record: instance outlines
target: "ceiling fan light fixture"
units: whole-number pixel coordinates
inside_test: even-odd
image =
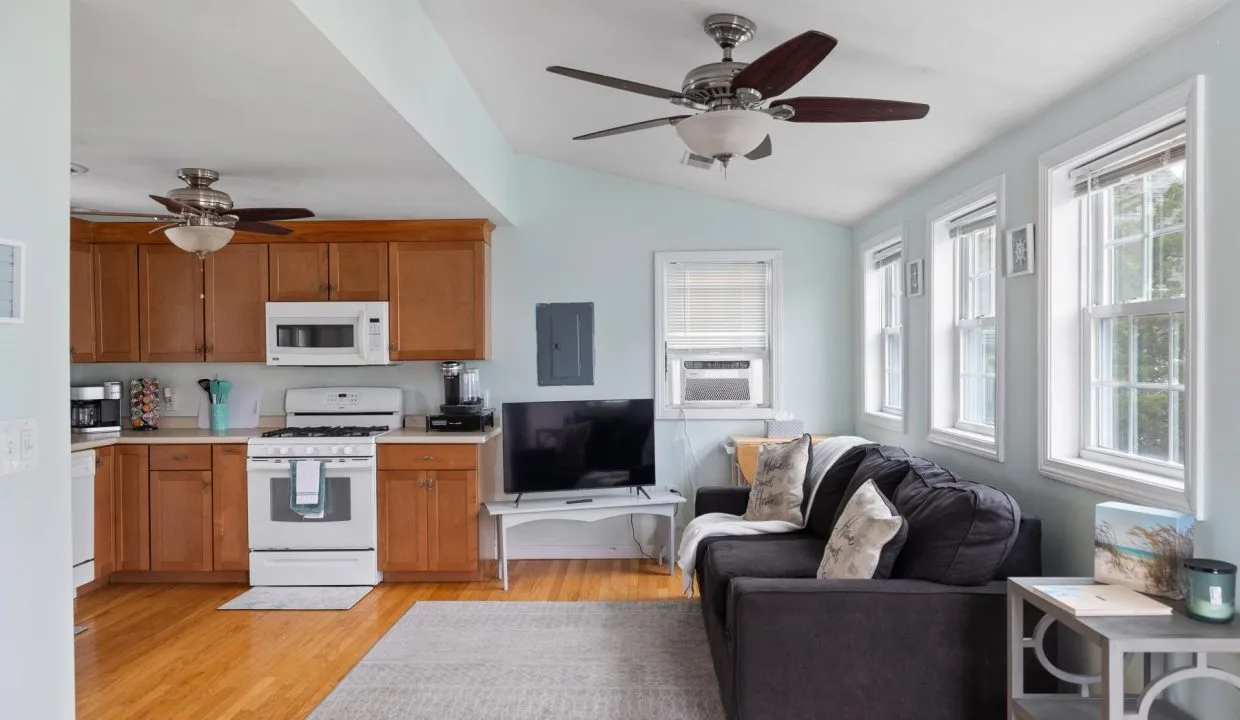
[[[732,109],[706,112],[684,119],[676,125],[677,133],[694,154],[711,158],[722,158],[747,154],[759,146],[769,132],[772,119],[766,112]]]
[[[228,244],[235,232],[230,228],[199,225],[192,226],[178,226],[165,229],[164,233],[175,246],[183,250],[197,255],[202,258],[211,253],[219,250]]]

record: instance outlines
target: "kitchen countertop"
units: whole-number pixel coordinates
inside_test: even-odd
[[[149,445],[154,444],[220,444],[243,443],[273,428],[267,427],[233,429],[217,432],[194,428],[167,428],[151,431],[140,431],[124,430],[118,433],[71,433],[71,451],[75,452],[117,444]],[[497,426],[482,432],[428,432],[421,428],[406,427],[394,430],[377,438],[378,444],[482,444],[499,435],[502,431]]]

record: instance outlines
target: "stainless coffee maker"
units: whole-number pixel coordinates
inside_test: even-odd
[[[117,432],[121,431],[122,401],[122,383],[118,381],[108,381],[96,385],[71,387],[70,397],[71,401],[70,417],[72,431],[82,433]]]

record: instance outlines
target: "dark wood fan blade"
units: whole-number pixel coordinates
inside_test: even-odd
[[[929,113],[929,105],[908,102],[855,98],[803,97],[772,102],[772,107],[787,106],[792,108],[796,113],[790,118],[791,122],[837,123],[913,120],[924,118]]]
[[[772,154],[772,141],[768,134],[756,148],[744,156],[750,160],[756,160],[766,158]]]
[[[673,125],[690,116],[682,115],[655,119],[611,128],[575,137],[574,140],[586,140],[609,136],[668,125]]]
[[[234,208],[223,214],[234,216],[243,221],[272,221],[310,218],[315,216],[313,212],[304,208]]]
[[[149,197],[164,206],[170,211],[174,213],[187,213],[200,216],[204,214],[201,210],[172,199],[160,196],[153,195],[149,195]]]
[[[556,74],[617,89],[667,100],[682,97],[681,93],[641,83],[621,79],[585,71],[558,66],[549,66],[546,71]]]
[[[251,221],[239,221],[233,226],[233,230],[273,235],[287,235],[293,232],[291,229],[263,222]]]
[[[750,88],[756,90],[765,98],[775,97],[785,92],[811,72],[837,45],[836,39],[824,33],[810,30],[789,40],[769,51],[751,63],[733,78],[731,88]]]

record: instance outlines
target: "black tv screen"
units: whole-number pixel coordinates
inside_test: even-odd
[[[504,404],[502,411],[504,458],[504,488],[506,493],[519,493],[646,486],[655,484],[653,399],[628,400],[556,401]]]

